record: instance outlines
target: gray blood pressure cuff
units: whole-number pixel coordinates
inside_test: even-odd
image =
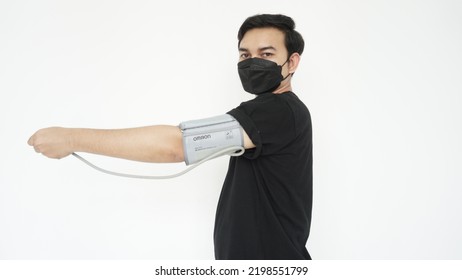
[[[182,131],[183,137],[184,158],[187,166],[203,159],[230,147],[243,147],[243,130],[240,124],[229,114],[225,114],[218,116],[204,119],[188,121],[180,123],[179,127]]]

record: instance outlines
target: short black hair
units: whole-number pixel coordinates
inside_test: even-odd
[[[277,29],[281,31],[285,34],[285,45],[288,52],[288,56],[294,53],[302,54],[304,49],[304,40],[300,33],[295,30],[295,23],[293,19],[287,16],[279,14],[259,14],[247,18],[243,23],[240,28],[238,32],[238,46],[240,46],[241,41],[247,31],[255,28],[259,28],[272,27]]]

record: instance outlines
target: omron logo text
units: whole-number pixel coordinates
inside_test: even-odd
[[[211,135],[209,134],[204,134],[206,135],[197,136],[193,138],[193,141],[196,141],[203,140],[211,138]]]

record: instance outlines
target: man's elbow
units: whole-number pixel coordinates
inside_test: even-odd
[[[172,163],[173,162],[184,162],[184,153],[183,146],[181,145],[174,145],[171,150],[171,155],[170,155]]]
[[[183,142],[182,133],[179,127],[173,126],[161,126],[162,134],[166,137],[163,139],[164,147],[163,146],[164,153],[164,157],[163,162],[174,162],[172,163],[180,162],[184,162],[184,155]]]
[[[178,127],[174,127],[173,129],[172,127],[173,132],[173,136],[171,140],[172,141],[169,141],[170,145],[170,149],[169,147],[171,160],[173,162],[184,162],[185,158],[184,157],[183,140],[182,133],[179,129]]]
[[[176,145],[172,143],[171,143],[164,145],[158,149],[154,149],[152,152],[148,153],[147,157],[143,161],[154,163],[175,163],[182,162],[184,161],[183,148],[181,145]]]

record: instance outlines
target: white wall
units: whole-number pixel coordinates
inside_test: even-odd
[[[176,124],[181,121],[221,114],[252,97],[241,89],[236,69],[237,53],[236,31],[246,17],[258,13],[283,13],[293,17],[307,44],[299,70],[294,78],[294,89],[311,110],[314,130],[314,211],[308,248],[315,259],[462,259],[462,147],[462,5],[460,1],[332,1],[124,1],[0,1],[0,124],[2,153],[0,159],[0,259],[213,259],[212,237],[215,209],[227,165],[227,158],[216,159],[180,178],[168,181],[148,181],[118,178],[96,172],[72,157],[53,161],[37,154],[25,142],[39,128],[50,126],[117,128],[163,123]],[[152,165],[92,156],[87,158],[108,168],[126,172],[164,174],[182,170],[184,164]]]

